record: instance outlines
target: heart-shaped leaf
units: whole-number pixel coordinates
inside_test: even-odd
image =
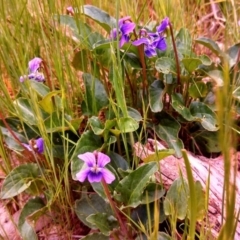
[[[172,117],[166,113],[164,112],[160,112],[162,113],[158,114],[158,120],[159,124],[153,127],[154,130],[158,137],[163,140],[166,141],[169,147],[169,148],[173,148],[175,150],[175,154],[177,157],[181,157],[182,156],[181,149],[183,149],[183,145],[182,141],[178,138],[178,134],[181,127],[181,125]]]
[[[218,45],[212,40],[208,38],[204,37],[201,37],[195,40],[198,43],[203,45],[213,51],[217,56],[221,56],[222,54],[222,52]]]
[[[214,112],[205,104],[201,102],[195,101],[193,101],[190,105],[190,107],[189,108],[192,115],[195,119],[197,121],[199,121],[204,128],[209,131],[217,131],[219,127],[218,126],[216,116]]]
[[[85,86],[85,97],[84,101],[82,105],[82,110],[85,115],[98,115],[99,110],[102,108],[107,106],[109,101],[108,102],[108,97],[105,89],[102,83],[96,78],[89,74],[85,73],[84,72],[83,77],[83,78]]]
[[[173,93],[172,96],[172,105],[175,110],[184,118],[188,121],[192,121],[194,120],[193,116],[192,116],[190,111],[189,108],[185,107],[183,100],[183,99],[182,95],[177,93]]]
[[[120,118],[118,122],[118,126],[121,132],[124,133],[132,132],[136,131],[139,127],[139,123],[135,120],[133,118],[127,117],[123,117],[121,118]]]
[[[186,70],[190,73],[192,73],[192,72],[197,70],[200,64],[202,64],[202,61],[200,59],[196,58],[184,58],[183,57],[182,62]]]
[[[153,162],[146,164],[138,168],[122,179],[118,184],[115,189],[117,193],[116,198],[120,198],[119,200],[123,202],[125,206],[126,207],[137,207],[140,203],[141,205],[143,191],[146,186],[148,182],[150,177],[157,171],[157,164]]]
[[[189,188],[188,184],[186,180],[182,178],[177,178],[172,184],[168,191],[164,201],[164,210],[166,215],[173,215],[177,217],[178,219],[182,220],[186,217],[188,209]]]
[[[178,52],[182,53],[180,54],[185,56],[189,56],[191,55],[192,47],[192,40],[191,35],[188,29],[184,28],[181,28],[177,34],[176,37],[176,43]]]
[[[27,164],[23,164],[17,167],[10,172],[4,180],[3,183],[2,190],[0,196],[1,199],[5,199],[10,198],[16,196],[24,191],[29,188],[32,184],[39,179],[40,174],[40,170],[38,164],[33,163],[29,163]]]
[[[150,85],[149,90],[149,101],[150,107],[153,112],[161,112],[163,108],[163,104],[162,99],[165,93],[164,86],[163,82],[159,80],[156,80]]]
[[[21,234],[22,239],[27,240],[37,240],[38,238],[36,233],[35,232],[34,226],[33,226],[27,221],[27,217],[36,211],[44,207],[45,205],[42,199],[38,197],[33,199],[28,200],[28,201],[24,206],[19,217],[18,226],[18,228]]]
[[[91,127],[93,131],[96,135],[99,135],[103,134],[104,130],[104,127],[102,123],[99,119],[98,117],[94,116],[93,116],[87,121],[89,122]]]
[[[87,221],[98,228],[104,235],[109,236],[111,231],[115,228],[118,227],[118,223],[117,219],[112,216],[111,218],[107,213],[102,213],[100,212],[95,214],[89,215],[86,219]]]
[[[61,93],[61,91],[51,91],[53,92],[49,92],[47,95],[46,94],[40,102],[39,100],[39,105],[41,106],[44,111],[50,114],[53,113],[56,107],[57,106],[60,110],[61,108],[61,99],[57,95]]]
[[[240,43],[238,43],[232,46],[227,50],[227,54],[229,58],[229,66],[230,68],[234,66],[237,62],[238,60],[238,56],[240,48]]]
[[[152,202],[154,202],[159,199],[163,197],[165,193],[165,191],[162,186],[162,185],[154,183],[149,183],[145,189],[142,195],[142,204],[148,204]]]
[[[102,10],[101,9],[91,5],[84,5],[82,11],[83,14],[92,19],[100,25],[109,33],[112,28],[116,27],[116,19],[112,17],[106,12]]]
[[[112,212],[110,205],[103,199],[97,194],[83,194],[82,192],[81,198],[80,200],[76,200],[74,208],[76,213],[78,217],[84,224],[93,229],[97,229],[97,226],[93,223],[89,222],[87,219],[90,215],[97,214],[105,214],[111,219],[115,219]]]
[[[176,65],[175,61],[171,58],[165,57],[161,57],[163,58],[158,58],[155,63],[155,67],[157,70],[157,71],[165,74],[172,73],[176,74]]]
[[[207,85],[203,82],[193,82],[190,86],[188,90],[190,96],[195,99],[197,98],[201,98],[205,97],[208,93],[208,89]]]

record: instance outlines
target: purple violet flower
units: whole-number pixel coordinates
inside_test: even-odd
[[[67,13],[71,15],[74,15],[74,10],[72,6],[70,6],[66,8]]]
[[[159,26],[158,25],[156,29],[159,34],[160,34],[165,31],[169,24],[169,18],[167,17],[163,19]]]
[[[156,48],[153,44],[153,38],[152,40],[150,36],[148,37],[143,37],[137,40],[132,42],[133,45],[138,46],[142,44],[144,44],[144,51],[146,56],[148,57],[152,57],[157,55],[155,48]]]
[[[127,42],[129,42],[130,38],[130,33],[133,32],[133,31],[135,27],[135,23],[133,23],[131,22],[131,18],[132,17],[129,16],[119,19],[118,26],[119,33],[120,37],[119,44],[120,48]],[[110,33],[110,38],[112,39],[116,39],[117,37],[117,28],[114,28]]]
[[[34,80],[38,82],[42,82],[46,80],[45,79],[43,73],[38,71],[38,69],[39,69],[42,62],[42,59],[37,57],[33,58],[33,59],[29,61],[28,65],[29,73],[28,75],[24,75],[19,78],[20,83],[21,82],[23,82],[27,79],[31,79]]]
[[[100,152],[94,151],[93,153],[89,152],[87,152],[83,154],[79,154],[78,156],[81,160],[85,162],[86,166],[87,167],[76,174],[77,179],[81,182],[84,182],[87,177],[90,183],[95,182],[99,182],[103,179],[104,179],[106,183],[110,184],[111,183],[115,180],[115,176],[109,170],[105,168],[105,165],[109,163],[110,159],[107,155]]]
[[[165,51],[167,49],[167,45],[166,41],[164,37],[158,37],[154,40],[153,45],[154,46],[156,47],[154,48],[160,49],[158,50]]]
[[[30,151],[34,151],[40,153],[40,154],[43,153],[44,149],[44,142],[43,138],[39,138],[36,140],[31,140],[30,139],[29,144],[21,143]]]
[[[162,51],[165,51],[167,47],[167,44],[165,39],[163,36],[163,32],[165,31],[169,24],[169,18],[167,17],[164,19],[163,19],[159,26],[157,28],[157,32],[154,33],[148,32],[144,29],[141,29],[139,34],[140,38],[139,39],[132,42],[133,45],[138,46],[142,44],[144,44],[144,51],[146,56],[149,57],[153,57],[157,55],[156,49],[158,49]]]
[[[42,64],[42,60],[43,59],[37,57],[33,58],[32,60],[30,60],[28,64],[29,72],[32,73],[36,72],[40,67],[41,62]]]

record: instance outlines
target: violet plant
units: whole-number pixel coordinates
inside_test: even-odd
[[[83,154],[78,155],[78,159],[79,158],[86,163],[86,169],[81,170],[81,171],[76,174],[76,178],[81,182],[85,182],[86,177],[90,183],[97,182],[105,181],[107,184],[111,184],[115,179],[114,175],[107,169],[105,169],[105,165],[109,163],[110,162],[110,158],[106,155],[100,152],[94,151],[93,153],[89,152],[87,152]]]
[[[165,197],[165,190],[161,183],[155,176],[159,170],[158,163],[163,157],[174,154],[179,159],[182,155],[182,149],[198,146],[199,151],[219,152],[216,135],[219,128],[215,112],[215,102],[211,100],[214,86],[213,81],[221,75],[221,64],[215,66],[209,57],[195,54],[192,37],[187,29],[174,29],[170,19],[166,17],[153,28],[140,26],[132,21],[129,16],[117,20],[102,10],[90,5],[84,5],[81,9],[70,7],[66,9],[67,15],[55,15],[53,29],[57,34],[61,33],[61,26],[71,28],[71,35],[67,30],[66,35],[71,41],[73,52],[71,64],[77,71],[81,71],[81,87],[82,96],[75,95],[71,97],[71,91],[64,84],[64,74],[59,74],[58,79],[49,69],[41,54],[32,59],[28,59],[28,74],[20,77],[19,93],[14,101],[12,115],[6,119],[1,117],[2,133],[9,148],[21,153],[25,146],[30,152],[35,151],[41,154],[41,161],[37,158],[31,159],[31,162],[11,170],[4,181],[0,197],[4,199],[11,198],[26,190],[36,197],[28,201],[39,201],[42,208],[33,208],[29,211],[36,216],[43,214],[55,201],[55,194],[49,194],[57,190],[42,184],[43,180],[55,178],[58,188],[68,189],[70,208],[74,210],[80,221],[90,228],[99,231],[99,236],[105,239],[113,238],[120,239],[142,239],[156,236],[171,239],[169,232],[159,232],[155,217],[156,211],[161,217],[162,221],[169,221],[173,216],[166,213],[166,205],[171,203],[177,219],[189,221],[189,196],[189,187],[186,181],[179,179],[171,186],[171,190],[180,194]],[[134,151],[134,144],[140,141],[147,143],[149,138],[164,141],[169,149],[161,151],[154,149],[152,155],[142,159],[138,158]],[[200,38],[195,41],[218,53],[223,63],[226,59],[222,56],[227,55],[233,69],[237,63],[237,57],[233,53],[240,46],[234,46],[224,53],[210,39]],[[102,31],[97,32],[80,16],[79,12],[102,27]],[[22,216],[18,227],[23,236],[27,222]],[[69,110],[66,106],[68,101],[73,102],[78,99],[74,110]],[[201,202],[206,203],[201,187],[197,193]],[[216,147],[212,149],[205,143],[206,135]],[[26,203],[21,216],[27,213],[30,208]],[[176,206],[186,206],[180,215]],[[148,221],[153,221],[156,227],[148,228]],[[33,228],[30,228],[28,237],[35,233]],[[232,94],[237,99],[238,88]],[[36,139],[28,145],[26,139]],[[204,207],[195,211],[207,212]],[[206,77],[210,78],[210,82],[203,81]],[[54,87],[54,76],[58,81]],[[21,126],[22,131],[18,131],[17,126]],[[201,214],[201,222],[205,219]]]

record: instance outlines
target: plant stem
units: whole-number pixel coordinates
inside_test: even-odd
[[[122,220],[121,215],[120,217],[119,211],[116,206],[112,199],[107,185],[104,179],[103,178],[101,182],[108,200],[109,200],[110,205],[118,220],[120,225],[120,229],[123,231],[123,235],[127,237],[128,235],[128,231]]]
[[[147,79],[146,66],[144,52],[144,45],[142,44],[138,46],[138,51],[141,64],[142,68],[143,86],[142,85],[143,91],[143,97],[145,97],[145,95],[147,99],[147,93],[148,83]]]
[[[178,56],[176,45],[173,32],[172,24],[169,21],[169,26],[171,38],[172,40],[173,48],[175,56],[176,65],[177,71],[177,83],[179,87],[180,84],[180,68]]]

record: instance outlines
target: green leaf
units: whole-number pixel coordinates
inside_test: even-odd
[[[149,183],[145,189],[144,190],[143,195],[142,193],[142,198],[141,203],[144,204],[148,204],[152,202],[154,202],[159,199],[163,197],[165,193],[165,191],[162,186],[162,185],[154,183]]]
[[[240,43],[238,43],[234,45],[229,48],[226,53],[227,53],[229,60],[229,66],[230,68],[234,66],[237,62],[238,60],[238,56],[240,48]]]
[[[220,87],[224,85],[224,80],[222,71],[218,70],[214,70],[206,72],[207,75],[214,80],[217,86]]]
[[[93,49],[95,52],[99,52],[100,50],[104,50],[112,48],[111,47],[112,45],[114,49],[118,47],[118,44],[116,40],[109,39],[105,39],[97,42],[93,45]]]
[[[22,151],[23,149],[23,147],[19,144],[18,143],[15,139],[12,134],[8,129],[4,127],[0,127],[0,130],[4,138],[4,140],[5,144],[9,147],[7,148],[18,151]],[[22,136],[24,135],[17,133],[19,132],[12,131],[19,140],[23,143],[27,143],[27,139],[24,137]],[[11,127],[11,126],[12,125],[8,126]]]
[[[101,233],[91,233],[86,236],[80,239],[83,240],[97,240],[95,239],[100,240],[109,240],[109,236],[107,236]]]
[[[73,67],[77,70],[81,70],[82,72],[86,72],[87,70],[88,58],[88,54],[87,50],[83,49],[74,54],[74,56],[72,62]]]
[[[217,56],[221,56],[222,55],[222,51],[221,50],[217,44],[217,43],[210,39],[205,37],[201,37],[195,40],[198,43],[203,45],[213,51]]]
[[[82,11],[82,13],[96,22],[100,25],[109,33],[110,33],[111,29],[115,27],[116,27],[116,19],[112,17],[106,12],[94,6],[90,5],[84,5]]]
[[[197,70],[200,64],[202,64],[202,61],[198,58],[183,58],[181,62],[182,62],[186,70],[190,73],[191,73]]]
[[[127,117],[123,117],[121,118],[120,118],[118,122],[118,126],[121,132],[124,133],[132,132],[136,131],[139,127],[139,123],[135,120],[133,118]]]
[[[115,190],[118,194],[117,198],[121,197],[120,198],[123,203],[124,203],[125,207],[137,207],[141,202],[142,198],[142,194],[148,182],[150,177],[157,171],[157,164],[152,162],[139,167],[121,180],[116,187]]]
[[[128,116],[135,120],[139,122],[140,121],[142,121],[142,117],[140,113],[136,109],[129,107],[127,107]]]
[[[174,154],[175,154],[175,151],[172,149],[162,149],[164,150],[159,150],[157,151],[153,154],[148,155],[147,157],[142,160],[146,163],[157,161],[159,161],[165,158]]]
[[[128,53],[124,52],[123,56],[125,61],[130,64],[132,68],[140,70],[141,68],[142,70],[142,66],[140,61],[138,57],[133,53]]]
[[[50,114],[52,114],[55,110],[57,104],[57,107],[61,107],[60,104],[61,106],[61,101],[59,97],[54,97],[61,93],[60,89],[59,91],[54,91],[50,92],[46,95],[45,95],[41,101],[39,101],[39,105],[41,106],[44,111]]]
[[[111,152],[110,151],[109,156],[111,160],[111,166],[117,171],[119,168],[124,170],[128,170],[129,169],[128,162],[120,155],[114,152]]]
[[[38,197],[33,199],[28,200],[28,201],[24,206],[19,217],[18,226],[18,228],[21,234],[22,239],[27,240],[37,240],[38,238],[36,232],[35,234],[34,226],[28,222],[27,217],[36,211],[44,207],[45,205],[42,199]]]
[[[218,133],[216,132],[210,132],[206,130],[205,131],[201,130],[200,132],[197,132],[192,135],[192,136],[200,149],[203,153],[204,151],[210,153],[217,153],[221,152],[220,146],[219,144]]]
[[[31,89],[32,89],[41,97],[43,97],[47,95],[50,91],[49,87],[47,87],[44,83],[35,81],[29,81],[29,82]]]
[[[109,236],[111,231],[118,226],[118,222],[116,218],[112,216],[110,217],[108,214],[104,213],[98,213],[90,215],[85,219],[93,225],[97,227],[103,234]]]
[[[181,126],[176,120],[166,113],[162,112],[158,115],[158,122],[160,123],[153,128],[158,137],[164,141],[166,141],[168,145],[169,148],[173,148],[175,151],[175,155],[180,158],[182,156],[181,149],[183,148],[183,144],[181,140],[178,138],[178,134],[181,127]]]
[[[158,201],[158,205],[157,202],[153,202],[146,205],[147,204],[143,204],[131,210],[131,220],[138,224],[142,224],[146,226],[150,223],[153,225],[156,220],[157,219],[157,223],[157,224],[162,223],[166,220],[166,216],[164,213],[163,205],[163,201]],[[144,240],[141,238],[136,238],[136,239],[140,240]],[[158,219],[157,213],[159,215],[159,219]],[[147,238],[143,238],[147,240],[149,239]],[[156,219],[155,216],[156,216],[157,216]]]
[[[150,85],[149,90],[149,101],[150,107],[153,112],[161,112],[163,108],[163,104],[162,100],[165,93],[164,86],[163,82],[159,80],[156,80]]]
[[[78,180],[76,178],[76,174],[81,170],[84,164],[84,162],[80,160],[77,156],[86,152],[92,152],[97,149],[101,147],[102,145],[101,137],[97,136],[91,131],[87,131],[85,132],[84,132],[78,142],[77,142],[75,150],[72,156],[70,161],[71,163],[71,171],[72,177],[74,180]]]
[[[32,109],[32,107],[28,99],[23,98],[19,98],[15,100],[14,103],[15,104],[17,113],[22,117],[25,122],[31,125],[37,125],[38,122],[37,121],[35,113]]]
[[[64,120],[65,120],[64,122],[65,125],[63,125],[62,118],[61,114],[58,112],[53,112],[49,117],[45,119],[44,123],[47,131],[47,133],[60,132],[64,131],[69,129],[68,125],[65,122],[66,122],[65,117]]]
[[[217,131],[219,127],[218,126],[216,116],[215,114],[208,106],[201,102],[195,101],[191,102],[191,103],[189,108],[192,115],[195,119],[197,121],[199,121],[204,128],[209,131]]]
[[[192,121],[194,120],[193,116],[192,116],[190,111],[189,108],[185,107],[183,100],[183,98],[181,94],[177,93],[173,93],[172,96],[172,105],[175,110],[184,118],[188,121]]]
[[[190,86],[188,90],[190,96],[195,99],[197,98],[201,98],[205,97],[208,93],[208,89],[207,85],[203,82],[193,82]]]
[[[176,74],[176,66],[175,62],[172,58],[164,57],[160,57],[162,58],[158,58],[155,63],[155,67],[157,70],[157,71],[165,74],[172,73]]]
[[[39,134],[38,135],[38,130],[34,127],[32,126],[30,127],[26,124],[22,122],[17,118],[13,117],[8,117],[10,118],[5,118],[5,122],[9,125],[8,126],[20,141],[20,142],[24,143],[28,143],[28,140],[34,138],[36,138]],[[15,151],[21,151],[24,149],[23,148],[15,139],[10,131],[6,128],[5,124],[1,119],[0,122],[0,131],[1,131],[4,138],[4,141],[8,148]]]
[[[169,189],[165,198],[164,203],[164,210],[166,215],[171,215],[175,216],[179,219],[182,220],[186,217],[188,208],[189,188],[188,184],[186,180],[182,178],[177,178],[173,183]]]
[[[104,87],[102,83],[96,78],[89,74],[85,73],[84,72],[83,77],[83,78],[85,86],[85,97],[83,105],[82,103],[82,108],[83,114],[90,115],[98,115],[99,110],[108,105],[108,96]]]
[[[37,164],[31,163],[27,163],[29,164],[23,164],[17,167],[10,172],[4,180],[3,183],[2,190],[0,196],[1,199],[5,199],[10,198],[16,196],[24,191],[29,188],[33,183],[34,186],[35,181],[39,179],[40,174],[40,170]]]
[[[105,213],[110,219],[113,219],[114,218],[110,205],[97,194],[82,194],[82,195],[81,199],[76,201],[75,204],[74,208],[75,212],[80,220],[87,226],[93,229],[97,229],[97,226],[88,221],[87,219],[90,215],[97,214],[101,213],[101,214]]]
[[[206,214],[207,210],[205,209],[206,195],[204,190],[202,186],[200,181],[196,181],[195,184],[195,194],[197,201],[197,205],[195,206],[196,210],[196,213],[197,221],[202,221],[206,216]],[[191,213],[192,212],[189,212],[189,216]]]
[[[102,135],[104,131],[104,127],[102,123],[99,119],[98,117],[94,116],[92,116],[88,121],[94,133],[94,134],[98,135]]]
[[[92,32],[91,28],[79,18],[77,20],[71,16],[67,15],[62,15],[58,16],[55,16],[55,19],[58,19],[60,24],[66,26],[68,26],[71,31],[69,34],[69,31],[66,31],[67,34],[70,35],[75,42],[79,43],[79,42],[89,49],[91,50],[93,45],[97,42],[104,39],[102,35],[96,32]]]
[[[176,36],[176,43],[178,52],[179,52],[185,56],[189,56],[191,55],[192,47],[192,40],[191,35],[188,29],[184,28],[181,28]]]
[[[197,57],[202,61],[202,64],[206,66],[210,66],[212,63],[211,59],[206,55],[201,55]]]

